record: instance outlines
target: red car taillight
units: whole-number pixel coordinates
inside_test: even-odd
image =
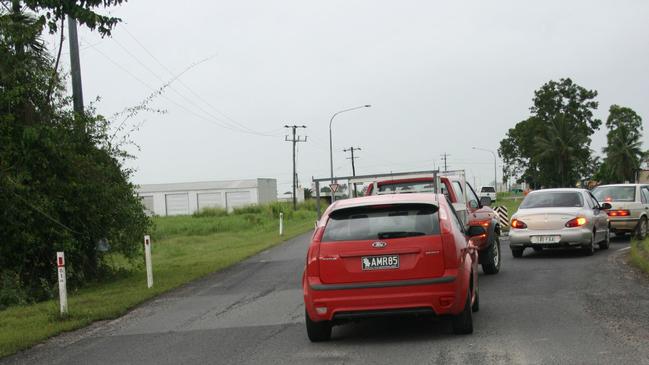
[[[610,216],[616,217],[619,216],[628,216],[630,215],[630,211],[628,210],[610,210],[606,213]]]
[[[324,232],[324,227],[318,227],[314,233],[311,244],[308,250],[306,260],[306,270],[307,276],[319,276],[319,262],[318,258],[320,245]]]
[[[511,227],[515,229],[522,229],[527,228],[527,226],[524,222],[517,219],[513,219],[511,222]]]
[[[578,227],[585,225],[587,222],[586,218],[582,217],[579,217],[572,219],[565,224],[565,227],[571,228]]]

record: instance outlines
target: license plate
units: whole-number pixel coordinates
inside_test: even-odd
[[[549,244],[558,243],[560,240],[560,236],[556,235],[542,235],[540,236],[531,236],[531,242],[537,244]]]
[[[366,256],[362,257],[361,261],[362,265],[362,270],[394,269],[399,268],[399,255],[383,255],[381,256]]]

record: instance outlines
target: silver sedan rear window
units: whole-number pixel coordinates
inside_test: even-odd
[[[583,207],[584,205],[582,194],[577,192],[561,191],[539,191],[527,195],[519,207],[521,209],[541,208],[552,207]]]
[[[596,188],[593,192],[593,194],[599,202],[634,202],[635,198],[636,188],[632,186],[602,186]]]

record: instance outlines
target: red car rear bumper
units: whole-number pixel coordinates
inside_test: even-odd
[[[303,284],[305,306],[310,318],[315,321],[330,320],[338,319],[337,314],[348,316],[356,312],[383,311],[429,308],[437,315],[454,315],[460,313],[464,307],[468,285],[468,273],[462,273],[458,276],[458,270],[447,270],[444,276],[437,278],[397,281],[380,283],[328,284],[321,283],[318,277],[305,277]]]

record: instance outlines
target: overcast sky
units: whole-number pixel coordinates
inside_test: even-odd
[[[135,183],[156,183],[268,177],[277,178],[279,194],[291,188],[291,144],[284,141],[284,124],[307,125],[299,134],[308,136],[308,142],[299,144],[298,171],[301,182],[308,186],[311,176],[329,176],[328,125],[330,116],[338,110],[369,103],[372,107],[339,115],[333,123],[335,174],[351,175],[351,164],[342,148],[361,147],[356,164],[358,174],[431,169],[440,165],[442,153],[449,153],[448,167],[466,169],[469,181],[482,185],[493,179],[493,156],[470,149],[473,145],[495,151],[508,129],[528,116],[534,91],[549,80],[569,77],[582,86],[599,91],[597,116],[604,120],[612,103],[630,107],[643,116],[645,129],[649,129],[649,1],[375,1],[130,1],[110,13],[123,19],[110,40],[84,30],[80,32],[82,73],[86,103],[101,95],[98,111],[107,116],[138,103],[159,86],[198,62],[150,105],[169,111],[165,114],[142,113],[132,122],[145,124],[130,136],[141,147],[129,165],[137,169]],[[593,136],[592,148],[599,153],[605,144],[605,129]],[[649,131],[645,131],[644,148],[649,148]],[[241,128],[270,136],[233,131]]]

